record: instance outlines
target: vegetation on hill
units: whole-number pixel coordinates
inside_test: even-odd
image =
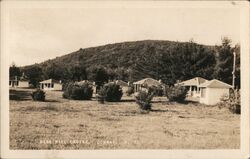
[[[106,81],[110,79],[119,79],[133,82],[143,78],[150,77],[158,80],[161,79],[166,85],[173,85],[178,80],[186,80],[198,76],[208,79],[216,78],[228,83],[231,84],[232,78],[232,74],[233,56],[232,52],[234,48],[228,38],[224,38],[221,46],[211,46],[201,45],[192,41],[186,42],[160,41],[152,40],[119,43],[83,49],[74,52],[60,57],[37,64],[23,67],[21,68],[21,72],[24,72],[31,79],[32,83],[37,84],[36,80],[52,78],[57,80],[68,81],[76,81],[88,79],[97,81],[101,86]],[[240,84],[239,48],[237,52],[236,86]],[[100,80],[100,75],[104,77]]]

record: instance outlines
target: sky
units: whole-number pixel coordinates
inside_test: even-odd
[[[192,39],[198,43],[209,45],[220,45],[222,37],[229,37],[235,43],[240,43],[240,14],[238,9],[204,8],[157,8],[143,7],[137,8],[123,7],[103,8],[99,7],[83,8],[74,8],[66,7],[64,8],[24,8],[12,9],[9,16],[9,52],[11,56],[9,56],[9,65],[13,62],[18,66],[22,66],[37,63],[73,52],[83,48],[98,46],[107,44],[128,41],[149,40],[161,40],[184,41],[188,41]]]

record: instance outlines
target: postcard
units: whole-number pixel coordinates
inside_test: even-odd
[[[49,1],[1,1],[1,158],[115,158],[171,158],[176,159],[183,158],[187,159],[196,158],[245,159],[249,158],[249,31],[249,2],[245,1]]]

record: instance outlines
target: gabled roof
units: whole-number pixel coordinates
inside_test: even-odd
[[[61,83],[59,81],[52,79],[47,79],[49,80],[45,80],[38,83]]]
[[[179,83],[174,84],[176,85],[187,86],[198,86],[203,83],[207,81],[206,79],[200,77],[196,77],[194,78],[193,78],[189,80],[184,81]]]
[[[221,81],[217,80],[218,79],[214,79],[209,81],[208,81],[200,85],[199,87],[212,88],[233,88],[232,85],[230,85]]]
[[[143,79],[139,81],[132,83],[135,84],[139,84],[145,86],[146,86],[146,85],[150,87],[151,86],[159,86],[162,84],[160,82],[154,79],[150,78],[147,78]]]
[[[111,81],[106,84],[112,84],[110,83],[115,84],[122,86],[128,86],[128,83],[124,82],[126,81],[118,80],[114,80],[116,81]]]

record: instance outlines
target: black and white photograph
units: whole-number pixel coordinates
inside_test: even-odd
[[[4,158],[20,158],[21,152],[31,152],[30,157],[25,153],[25,158],[68,158],[63,153],[68,152],[77,157],[72,150],[94,153],[88,158],[106,158],[104,152],[109,152],[109,158],[121,158],[126,156],[119,155],[119,150],[127,154],[127,158],[158,158],[156,153],[146,155],[151,151],[167,153],[160,158],[196,158],[196,152],[204,158],[249,158],[249,29],[249,3],[245,1],[214,1],[210,2],[192,1],[79,1],[48,1],[1,1],[1,140],[3,144],[1,150]],[[184,155],[173,153],[177,150],[183,150]],[[140,151],[133,155],[132,150]],[[202,155],[203,150],[208,154]],[[194,151],[190,155],[188,150]]]

